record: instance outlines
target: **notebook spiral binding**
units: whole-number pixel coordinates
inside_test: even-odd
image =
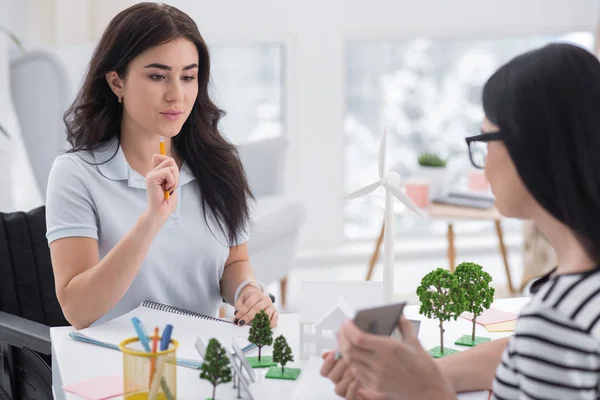
[[[232,323],[226,320],[211,316],[199,313],[194,312],[177,307],[171,306],[156,302],[147,300],[142,303],[142,306],[156,310],[161,311],[172,313],[180,315],[189,316],[207,320],[216,321],[226,323]]]

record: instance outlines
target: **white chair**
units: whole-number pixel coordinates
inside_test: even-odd
[[[82,80],[93,50],[93,44],[58,48],[49,48],[32,51],[11,60],[10,67],[11,91],[25,146],[41,192],[45,194],[49,171],[55,158],[67,148],[63,114],[73,100]],[[282,188],[286,140],[282,137],[247,142],[239,146],[240,156],[246,170],[251,188],[257,200],[252,212],[253,230],[249,245],[250,253],[257,278],[268,284],[279,280],[281,284],[281,304],[285,304],[287,275],[295,260],[299,229],[305,218],[303,203],[284,194]]]

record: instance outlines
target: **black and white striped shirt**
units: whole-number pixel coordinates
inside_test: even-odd
[[[539,290],[533,296],[531,300],[522,310],[516,325],[515,332],[503,354],[502,361],[497,370],[493,390],[492,399],[502,400],[523,399],[600,399],[600,268],[585,273],[560,275],[551,278],[543,277],[538,284]]]

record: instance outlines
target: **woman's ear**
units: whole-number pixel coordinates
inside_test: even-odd
[[[105,76],[108,84],[115,95],[116,95],[120,102],[123,97],[123,80],[121,79],[116,71],[109,71]]]

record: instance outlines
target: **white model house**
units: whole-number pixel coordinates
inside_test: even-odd
[[[345,301],[344,298],[340,298],[337,302],[330,307],[322,316],[319,320],[314,323],[307,323],[301,324],[301,358],[304,359],[316,354],[321,354],[326,351],[331,350],[335,350],[337,345],[336,333],[339,329],[344,321],[354,317],[354,312]]]
[[[337,349],[337,341],[336,334],[344,321],[353,318],[356,310],[383,304],[383,288],[381,282],[302,282],[301,299],[299,306],[300,322],[300,359],[307,359],[311,356],[319,356],[325,351]]]

